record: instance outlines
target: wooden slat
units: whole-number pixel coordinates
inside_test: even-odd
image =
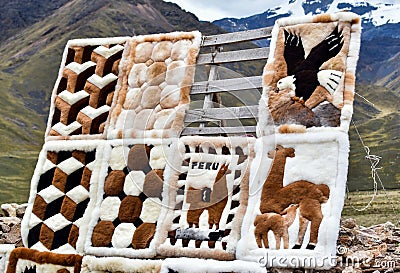
[[[211,46],[227,44],[235,43],[254,40],[268,38],[272,37],[271,36],[272,27],[265,27],[267,28],[263,28],[238,32],[222,34],[218,35],[204,36],[203,45],[201,46]]]
[[[258,115],[258,105],[252,106],[235,107],[223,108],[219,108],[201,109],[189,110],[185,117],[185,122],[204,122],[220,120],[224,120],[248,118],[256,118]]]
[[[256,60],[267,59],[269,54],[269,48],[263,47],[265,48],[259,48],[240,50],[236,51],[220,52],[216,54],[213,59],[213,53],[201,54],[198,56],[197,63],[198,65],[203,64],[216,64],[236,62],[252,60]]]
[[[209,93],[224,92],[247,90],[255,88],[262,88],[262,76],[253,76],[251,77],[235,78],[231,79],[219,80],[198,82],[193,84],[190,94],[192,95],[197,94]],[[208,84],[208,89],[206,88]]]
[[[239,127],[205,127],[201,128],[191,127],[187,127],[182,131],[181,136],[188,135],[206,135],[227,134],[240,134],[255,133],[256,131],[256,126],[243,126]]]

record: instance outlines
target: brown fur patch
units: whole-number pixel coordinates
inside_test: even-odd
[[[89,168],[85,167],[84,168],[82,175],[82,178],[80,183],[88,192],[90,188],[90,180],[92,172]]]
[[[77,207],[77,204],[67,196],[65,196],[61,207],[60,212],[67,220],[72,221]]]
[[[123,170],[114,170],[110,172],[106,178],[104,186],[104,192],[109,196],[116,196],[123,191],[124,181],[126,176]]]
[[[165,81],[165,74],[167,70],[167,67],[165,63],[161,62],[156,62],[151,65],[150,66],[147,71],[147,82],[151,85],[156,86],[160,84],[164,81]]]
[[[70,233],[69,232],[68,242],[72,247],[76,248],[76,243],[78,239],[79,233],[79,229],[76,225],[72,225]]]
[[[48,151],[47,154],[47,159],[53,163],[53,164],[57,164],[57,162],[58,154],[56,152]]]
[[[65,192],[65,188],[67,181],[68,175],[62,171],[62,170],[57,167],[55,170],[52,183],[53,185],[54,186],[60,190],[60,191]]]
[[[118,218],[124,223],[132,223],[136,221],[139,217],[140,216],[143,202],[141,201],[139,197],[135,196],[133,196],[127,195],[122,201],[119,210]]]
[[[141,225],[136,229],[132,239],[132,245],[134,249],[141,249],[148,248],[152,239],[153,239],[154,235],[156,231],[156,224],[154,223],[144,223]]]
[[[36,195],[32,210],[32,213],[36,215],[39,219],[44,220],[45,215],[46,211],[47,205],[46,201],[39,195]]]
[[[93,230],[92,239],[91,237],[92,245],[95,247],[107,247],[110,245],[114,231],[115,227],[111,221],[99,221]]]
[[[54,231],[53,231],[48,227],[44,224],[42,224],[39,237],[39,241],[48,249],[51,251],[54,238]]]

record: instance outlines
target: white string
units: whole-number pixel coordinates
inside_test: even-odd
[[[367,205],[360,209],[361,208],[356,208],[351,202],[349,196],[349,190],[347,185],[347,198],[351,207],[355,210],[360,212],[365,210],[369,208],[377,195],[378,188],[377,185],[376,177],[380,178],[379,177],[377,173],[377,169],[381,169],[382,168],[377,168],[377,164],[378,165],[381,158],[380,156],[372,155],[370,155],[370,148],[365,145],[357,128],[353,120],[352,119],[352,123],[358,136],[360,141],[363,146],[366,153],[365,159],[369,160],[371,165],[371,174],[373,181],[373,194],[370,200],[367,204]]]
[[[374,191],[373,195],[370,200],[366,206],[360,209],[353,206],[350,201],[349,194],[349,190],[347,186],[347,197],[351,207],[355,210],[360,212],[365,210],[369,208],[373,202],[376,196],[377,196],[378,186],[377,180],[378,180],[384,192],[387,199],[388,200],[395,215],[397,215],[396,210],[392,201],[388,195],[386,190],[381,180],[377,171],[378,170],[382,168],[377,166],[382,158],[381,156],[373,155],[370,154],[370,150],[368,146],[365,145],[359,132],[353,120],[352,119],[352,123],[359,138],[361,143],[363,146],[366,153],[365,159],[369,160],[371,167],[371,176],[373,180],[373,184],[374,186],[373,191]]]

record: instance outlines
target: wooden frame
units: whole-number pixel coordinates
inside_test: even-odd
[[[253,89],[258,89],[262,88],[262,75],[253,75],[245,77],[222,79],[218,79],[218,70],[222,64],[232,64],[249,61],[259,60],[265,62],[269,54],[269,47],[251,48],[243,49],[239,50],[223,51],[223,46],[237,48],[241,43],[270,38],[272,27],[263,28],[233,33],[228,33],[217,35],[203,36],[201,46],[202,52],[211,48],[211,53],[203,53],[199,54],[196,65],[206,65],[208,69],[206,81],[199,81],[194,83],[191,89],[190,95],[204,95],[203,107],[189,110],[185,118],[185,127],[180,135],[255,135],[256,129],[256,125],[246,126],[227,126],[227,120],[254,119],[258,116],[258,104],[248,106],[246,105],[237,107],[215,108],[215,105],[221,107],[221,93],[238,92]],[[196,126],[191,126],[194,122]]]

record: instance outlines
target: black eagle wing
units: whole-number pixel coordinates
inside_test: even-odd
[[[322,41],[312,49],[306,59],[300,64],[299,70],[319,70],[320,66],[325,62],[335,56],[339,53],[343,46],[343,41],[342,31],[339,32],[337,25],[336,28]]]
[[[305,58],[305,54],[304,49],[302,42],[301,37],[298,36],[291,33],[286,30],[284,30],[285,38],[285,43],[284,56],[287,66],[287,75],[291,75],[296,74],[294,73],[298,71],[299,66],[301,65]]]

